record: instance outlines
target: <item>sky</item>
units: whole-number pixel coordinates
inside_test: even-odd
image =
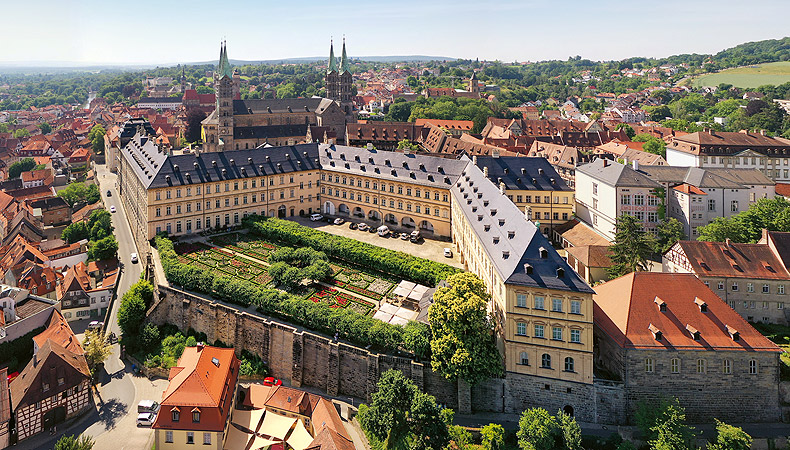
[[[780,38],[790,34],[785,22],[790,13],[790,0],[667,0],[644,2],[621,0],[524,0],[354,1],[188,0],[140,0],[120,2],[113,0],[2,0],[4,21],[0,31],[0,64],[54,62],[84,64],[167,64],[216,60],[221,39],[227,40],[230,59],[260,60],[327,55],[331,37],[337,42],[346,37],[349,56],[424,55],[507,61],[532,61],[567,58],[576,55],[595,60],[623,59],[634,56],[661,57],[682,53],[713,53],[744,42]]]

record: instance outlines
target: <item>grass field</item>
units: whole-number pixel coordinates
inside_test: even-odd
[[[744,88],[752,88],[764,85],[779,85],[790,81],[790,62],[775,62],[753,66],[730,69],[715,73],[700,76],[693,81],[694,87],[707,86],[716,86],[722,83],[732,84],[734,86]]]

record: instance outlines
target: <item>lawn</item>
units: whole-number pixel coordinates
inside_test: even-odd
[[[703,75],[695,79],[692,84],[696,87],[705,86],[717,86],[722,83],[731,84],[736,87],[747,88],[754,88],[763,85],[779,85],[790,81],[790,62],[776,62],[751,66],[728,69],[720,72]]]

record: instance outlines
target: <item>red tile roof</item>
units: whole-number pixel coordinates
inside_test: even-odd
[[[780,348],[759,333],[693,274],[644,272],[629,274],[594,288],[594,323],[623,348],[682,350],[709,350],[781,352]],[[699,332],[699,339],[694,339],[692,332]],[[661,312],[660,303],[666,305],[666,310]],[[660,332],[660,340],[656,338],[655,331]],[[701,304],[705,305],[707,312],[702,311]],[[731,336],[737,332],[737,339]]]
[[[84,352],[79,341],[66,321],[57,309],[53,309],[52,315],[49,320],[47,328],[41,333],[32,338],[40,349],[47,340],[52,340],[72,353],[83,356]]]
[[[673,189],[686,194],[701,195],[706,195],[708,194],[697,187],[686,183],[676,186]]]
[[[766,244],[751,244],[726,242],[680,241],[676,244],[682,250],[692,268],[693,272],[699,276],[786,280],[790,279],[790,275],[777,255]]]

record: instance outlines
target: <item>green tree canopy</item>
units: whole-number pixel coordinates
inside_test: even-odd
[[[15,130],[13,134],[13,137],[18,139],[20,138],[29,137],[30,133],[27,129],[23,128],[18,128],[20,129]]]
[[[71,207],[80,202],[86,202],[90,204],[96,203],[101,199],[101,195],[97,185],[93,184],[86,186],[85,183],[79,182],[72,182],[64,190],[59,191],[57,195],[64,199],[69,205]]]
[[[661,221],[657,226],[656,252],[662,254],[669,250],[675,243],[686,238],[683,228],[683,226],[676,218],[669,218]]]
[[[781,196],[770,199],[764,198],[751,205],[749,209],[728,218],[719,217],[709,224],[698,228],[699,235],[698,240],[705,241],[722,242],[729,238],[734,242],[757,242],[761,237],[762,229],[784,232],[790,231],[790,202]]]
[[[38,126],[42,133],[42,134],[46,135],[52,132],[52,128],[50,124],[46,122],[43,122]]]
[[[632,272],[647,270],[647,259],[653,252],[656,245],[652,236],[644,230],[642,224],[633,216],[624,214],[617,219],[614,243],[610,247],[611,259],[614,264],[608,270],[610,278],[615,278]]]
[[[88,258],[91,260],[98,260],[111,259],[117,257],[118,243],[114,235],[111,235],[97,241],[92,242],[88,252]]]
[[[517,432],[518,444],[522,450],[582,450],[581,443],[581,430],[574,418],[560,411],[555,416],[551,416],[544,408],[533,408],[523,412],[519,419],[519,428]]]
[[[68,243],[71,244],[81,240],[90,238],[90,230],[86,222],[80,221],[81,222],[76,222],[69,225],[63,230],[61,234],[61,238]]]
[[[35,160],[32,158],[24,158],[16,162],[11,165],[8,170],[9,179],[14,179],[19,178],[22,172],[26,172],[34,169],[36,166]]]
[[[618,131],[625,131],[626,135],[631,139],[636,135],[635,131],[629,124],[625,123],[620,123],[616,125],[615,130]]]
[[[447,281],[451,287],[440,287],[434,295],[434,302],[429,311],[429,321],[433,337],[431,341],[432,367],[448,379],[460,378],[473,385],[488,377],[496,376],[502,373],[502,360],[493,338],[493,324],[487,314],[487,304],[490,297],[482,280],[472,273],[465,272],[450,276]]]
[[[372,394],[372,401],[370,405],[362,405],[359,410],[358,419],[363,429],[382,443],[383,450],[402,449],[443,449],[449,441],[448,423],[434,397],[421,392],[414,383],[400,372],[392,369],[383,373],[377,384],[377,392]]]
[[[94,441],[90,436],[82,435],[76,437],[73,435],[64,435],[55,443],[54,450],[92,450],[94,446]]]
[[[499,424],[491,423],[481,428],[481,443],[484,449],[485,450],[502,450],[505,445],[505,431],[503,426]]]
[[[130,338],[124,342],[128,342],[133,348],[138,344],[136,338],[140,332],[143,321],[144,321],[147,308],[153,297],[153,287],[148,281],[142,280],[134,284],[122,297],[118,312],[118,323],[124,335]]]
[[[111,352],[111,345],[105,334],[99,329],[87,330],[85,333],[85,338],[83,344],[84,354],[90,370],[92,374],[94,374],[98,366],[104,362]]]
[[[97,124],[90,130],[88,137],[92,143],[92,149],[95,154],[104,154],[104,137],[106,133],[105,129],[101,125]]]
[[[716,420],[716,429],[717,433],[716,440],[708,444],[707,449],[710,450],[751,450],[752,440],[750,435],[743,431],[743,429],[735,426],[729,425],[720,421]]]

